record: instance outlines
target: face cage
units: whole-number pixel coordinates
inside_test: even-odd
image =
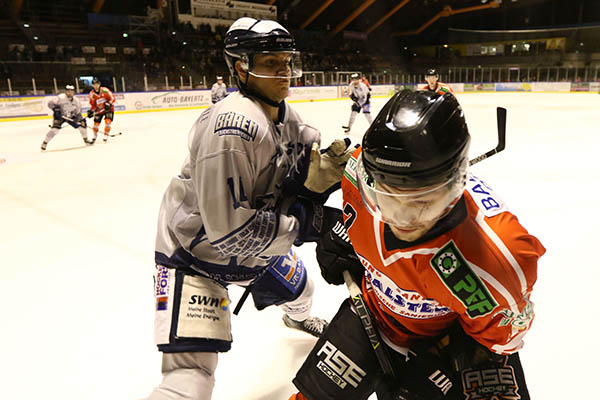
[[[278,79],[285,78],[300,78],[302,75],[302,68],[301,53],[298,51],[289,51],[284,50],[280,51],[262,51],[249,53],[248,55],[243,55],[240,59],[242,68],[248,72],[251,75],[258,78]],[[286,64],[280,63],[269,71],[269,67],[255,67],[255,59],[256,55],[279,54],[284,53],[290,56],[290,61]],[[286,68],[285,75],[280,74],[285,70],[282,68]]]
[[[447,181],[437,185],[419,189],[403,189],[390,187],[389,188],[377,187],[377,183],[369,177],[364,167],[361,154],[358,160],[357,169],[357,176],[358,186],[363,202],[369,213],[380,221],[404,229],[411,229],[429,225],[436,222],[449,213],[460,198],[464,190],[468,163],[466,157],[457,172]],[[398,192],[391,192],[390,189],[398,189]]]

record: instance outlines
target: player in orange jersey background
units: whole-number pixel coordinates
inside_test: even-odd
[[[100,124],[103,118],[105,123],[104,130],[104,136],[103,141],[106,142],[109,136],[111,128],[111,124],[114,119],[114,105],[116,101],[115,97],[110,90],[106,87],[101,86],[101,82],[98,78],[94,78],[92,82],[93,89],[89,94],[90,108],[87,115],[88,118],[94,118],[93,132],[94,136],[91,141],[92,145],[96,141],[98,134]]]
[[[442,95],[446,93],[454,93],[450,86],[447,84],[439,81],[439,75],[436,69],[428,69],[425,74],[425,79],[427,84],[420,86],[418,90],[425,90],[434,92]]]
[[[543,245],[523,227],[501,199],[488,185],[468,171],[470,137],[461,107],[454,96],[423,91],[402,91],[390,99],[364,136],[362,145],[348,162],[342,182],[344,221],[322,237],[317,247],[317,256],[324,278],[331,284],[343,284],[342,272],[347,269],[361,286],[364,299],[380,338],[371,342],[361,320],[365,314],[346,300],[297,374],[294,383],[303,395],[296,399],[366,399],[375,391],[378,399],[530,400],[518,352],[534,318],[531,294],[537,275],[537,261],[545,252]]]

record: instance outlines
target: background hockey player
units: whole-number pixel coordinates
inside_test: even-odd
[[[350,132],[357,114],[362,110],[370,125],[372,122],[372,118],[370,112],[370,89],[365,84],[361,82],[359,74],[353,73],[351,76],[351,83],[349,84],[348,91],[349,96],[353,103],[351,107],[351,115],[347,126],[343,126],[345,133]]]
[[[116,99],[110,90],[106,87],[101,86],[101,82],[98,78],[94,78],[92,82],[93,89],[89,94],[89,98],[90,108],[86,117],[94,119],[93,132],[94,135],[91,141],[91,144],[95,142],[97,138],[100,124],[104,117],[104,133],[103,142],[107,141],[110,133],[112,121],[114,120],[114,106]]]
[[[361,76],[360,81],[367,86],[367,87],[371,92],[371,87],[369,82],[364,74],[361,74]]]
[[[226,85],[223,81],[223,77],[221,76],[217,76],[217,82],[216,82],[212,85],[211,92],[211,99],[213,104],[214,104],[223,99],[227,96],[227,89]]]
[[[79,131],[85,143],[89,144],[87,137],[86,121],[81,114],[81,105],[78,99],[74,96],[76,88],[72,85],[65,85],[65,92],[53,98],[48,102],[48,106],[53,112],[53,120],[51,128],[47,133],[41,147],[42,151],[46,150],[47,145],[50,141],[58,132],[64,122],[66,122]]]
[[[439,75],[436,69],[428,69],[425,74],[425,79],[427,84],[420,86],[418,90],[425,90],[437,93],[442,95],[446,93],[454,93],[450,86],[446,84],[439,81]]]
[[[301,121],[299,115],[283,100],[287,97],[291,78],[301,77],[300,55],[295,49],[294,38],[277,22],[244,17],[232,24],[225,36],[225,59],[239,89],[202,113],[190,131],[189,154],[179,174],[173,178],[164,195],[160,210],[156,243],[156,290],[155,339],[162,356],[163,381],[150,395],[150,400],[175,399],[211,399],[218,353],[229,351],[232,340],[227,284],[246,286],[259,310],[271,305],[282,305],[285,325],[319,336],[326,324],[324,320],[310,316],[313,288],[303,263],[292,249],[292,244],[314,241],[339,218],[339,211],[322,206],[332,185],[339,182],[345,162],[351,154],[345,141],[336,141],[323,155],[319,150],[320,132]]]
[[[518,354],[535,315],[530,297],[537,275],[537,261],[546,251],[540,242],[526,231],[494,191],[480,179],[468,173],[468,154],[470,138],[462,111],[455,97],[422,91],[403,91],[391,98],[363,138],[363,145],[348,162],[342,184],[344,200],[344,220],[318,243],[317,256],[324,278],[331,284],[342,284],[342,272],[348,269],[362,288],[362,295],[383,341],[375,352],[359,319],[346,300],[293,380],[302,393],[291,399],[367,399],[375,390],[378,399],[483,399],[530,399]],[[344,360],[344,372],[332,378],[323,372],[339,371],[334,360]],[[385,375],[379,357],[390,362]]]

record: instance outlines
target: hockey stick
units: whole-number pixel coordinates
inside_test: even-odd
[[[492,156],[504,150],[505,146],[506,125],[507,111],[506,109],[501,107],[497,107],[497,115],[498,137],[498,143],[497,147],[469,161],[469,165],[471,166]]]
[[[110,137],[114,137],[122,135],[122,132],[120,132],[116,133],[107,135]],[[105,132],[101,130],[99,130],[99,133],[105,134]],[[92,127],[87,126],[84,128],[92,129]],[[52,125],[48,125],[48,127],[52,128],[53,127]],[[63,127],[59,127],[61,128],[56,128],[59,129],[63,129]],[[82,126],[81,124],[80,126]]]
[[[379,363],[385,375],[393,377],[395,376],[387,350],[382,344],[380,337],[375,327],[374,322],[366,305],[360,289],[357,284],[353,279],[349,271],[343,271],[343,276],[349,292],[351,301],[360,319],[363,326],[364,330],[367,335]]]
[[[122,132],[118,132],[118,133],[111,134],[109,133],[108,135],[109,137],[113,137],[122,135]],[[77,122],[73,120],[68,118],[69,117],[62,117],[62,119],[63,119],[70,122],[75,122],[75,123]],[[106,132],[102,130],[98,130],[98,132],[106,135],[107,134]],[[86,125],[85,128],[89,129],[93,129],[94,128]],[[83,126],[84,125],[78,124],[81,126]]]

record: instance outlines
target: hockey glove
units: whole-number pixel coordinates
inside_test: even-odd
[[[320,152],[318,144],[314,143],[311,150],[310,162],[306,179],[304,183],[305,188],[312,192],[322,194],[328,195],[339,188],[346,163],[355,149],[349,146],[351,142],[349,138],[342,139],[335,139],[332,143],[326,150]]]
[[[435,344],[435,350],[443,359],[448,360],[448,363],[456,373],[466,369],[475,369],[488,365],[493,366],[502,363],[506,360],[507,356],[500,355],[492,352],[465,333],[460,325],[457,324],[450,329],[451,330]]]
[[[111,110],[111,106],[113,106],[109,103],[104,103],[104,108],[105,112],[110,112]]]
[[[378,398],[400,400],[434,400],[453,399],[459,397],[453,397],[451,390],[461,384],[461,382],[457,375],[448,367],[440,357],[425,350],[422,351],[410,349],[408,360],[395,368],[396,373],[396,377],[386,377],[379,387],[377,393]]]
[[[56,120],[62,120],[62,112],[60,107],[56,107],[54,108],[53,109],[53,118]]]
[[[324,204],[331,193],[339,188],[344,168],[354,149],[349,147],[351,142],[349,138],[343,139],[336,139],[327,149],[319,150],[319,144],[315,142],[310,146],[306,146],[303,157],[299,160],[297,168],[292,169],[282,184],[282,191],[285,197],[302,196]]]
[[[350,98],[353,102],[358,103],[358,97],[356,95],[352,94],[350,94],[349,98],[350,96]]]
[[[335,223],[340,219],[342,214],[341,210],[335,208],[324,206],[312,200],[302,197],[298,197],[295,203],[291,205],[288,211],[288,215],[296,217],[300,226],[298,235],[293,244],[299,246],[306,242],[317,242],[323,234],[329,231]]]
[[[364,268],[353,249],[346,230],[341,220],[338,220],[333,228],[322,236],[317,245],[316,250],[316,255],[321,271],[323,277],[329,284],[339,285],[344,283],[343,272],[348,270],[356,282],[360,284],[364,275]]]
[[[89,109],[87,113],[87,118],[93,118],[94,116],[94,111],[91,109]]]

